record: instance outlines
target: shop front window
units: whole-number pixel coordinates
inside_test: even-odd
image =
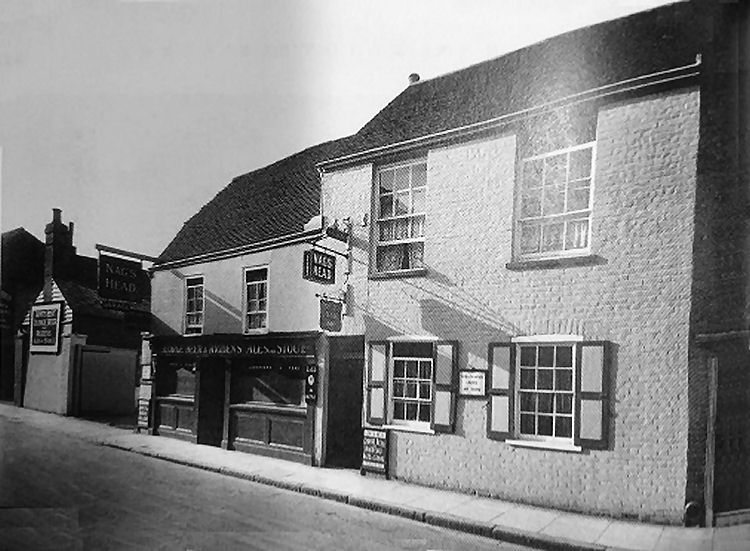
[[[158,371],[159,375],[157,381],[157,394],[160,396],[176,396],[193,398],[195,394],[196,384],[196,365],[192,362],[168,362],[159,366]]]
[[[259,372],[246,368],[234,370],[232,378],[232,403],[260,403],[287,406],[304,406],[304,380],[296,373],[288,373],[270,370]]]

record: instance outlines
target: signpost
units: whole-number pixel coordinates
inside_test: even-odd
[[[365,428],[363,432],[363,454],[360,472],[363,476],[367,471],[383,475],[388,479],[388,434],[387,430]]]
[[[60,346],[61,324],[63,302],[51,302],[31,305],[31,326],[30,353],[37,353],[58,354]]]

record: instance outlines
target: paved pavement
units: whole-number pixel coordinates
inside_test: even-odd
[[[435,525],[482,535],[513,543],[549,549],[618,549],[660,551],[750,551],[750,524],[716,528],[686,528],[621,521],[522,505],[509,502],[423,487],[369,476],[361,476],[357,470],[321,469],[290,462],[192,444],[168,438],[137,434],[130,430],[78,419],[68,418],[0,404],[0,416],[18,419],[33,426],[46,427],[96,444],[128,451],[344,503],[354,506],[401,516]]]

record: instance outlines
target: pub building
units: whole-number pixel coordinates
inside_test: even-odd
[[[365,333],[364,466],[404,481],[573,511],[675,524],[731,524],[750,520],[750,229],[748,225],[750,145],[740,129],[750,128],[748,81],[749,2],[681,2],[563,34],[493,59],[423,81],[414,73],[402,92],[359,130],[349,152],[320,162],[322,210],[329,217],[353,220],[351,288],[357,299],[341,333]]]
[[[153,434],[316,465],[359,466],[361,451],[361,390],[364,343],[362,335],[338,336],[347,312],[348,238],[345,230],[327,223],[319,213],[319,178],[314,163],[341,150],[344,140],[319,145],[266,167],[236,178],[183,226],[152,267],[152,334],[144,339],[139,424]]]

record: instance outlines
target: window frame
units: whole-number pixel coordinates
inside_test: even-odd
[[[424,259],[426,243],[427,199],[428,189],[427,177],[428,169],[428,161],[426,156],[417,158],[412,158],[373,167],[372,217],[372,229],[370,275],[376,277],[422,274],[425,269]],[[392,212],[390,216],[381,217],[381,196],[389,195],[395,199],[397,191],[392,188],[390,194],[381,194],[380,188],[380,177],[383,172],[396,170],[405,167],[409,167],[409,180],[408,193],[409,199],[408,210],[407,214],[396,214],[396,201],[392,201]],[[421,265],[389,270],[385,269],[381,270],[378,265],[378,252],[381,247],[405,245],[411,250],[411,244],[421,244],[422,249]],[[381,241],[380,227],[382,222],[394,222],[398,220],[408,220],[409,233],[412,233],[413,224],[412,220],[422,218],[422,226],[421,236]],[[415,188],[424,191],[423,210],[413,212],[414,204],[414,191],[412,175],[412,167],[423,164],[425,168],[425,177],[424,184]]]
[[[512,434],[513,442],[548,444],[552,446],[567,447],[573,447],[575,443],[579,420],[578,402],[580,398],[578,364],[579,357],[581,353],[580,346],[581,340],[573,339],[548,340],[543,338],[538,340],[526,340],[514,342],[515,354],[514,362],[513,409],[513,430]],[[550,368],[553,373],[553,389],[538,391],[539,389],[530,392],[534,394],[552,394],[552,402],[553,434],[549,436],[536,434],[525,434],[521,432],[521,393],[531,389],[523,389],[521,371],[522,354],[521,349],[525,347],[537,347],[537,365],[533,367],[537,372],[540,367],[546,368],[538,365],[538,351],[540,347],[555,347],[555,358],[557,353],[557,347],[571,347],[571,364],[569,368],[572,374],[570,389],[558,393],[554,388],[556,366]],[[569,394],[571,401],[570,412],[558,415],[571,418],[570,437],[559,437],[554,435],[554,430],[558,395]],[[538,406],[535,406],[536,417],[539,416]]]
[[[243,305],[243,334],[264,334],[269,332],[270,321],[269,316],[270,278],[270,267],[267,263],[263,265],[249,266],[243,268],[243,285],[242,289]],[[250,312],[248,308],[248,287],[252,283],[247,281],[248,273],[265,270],[265,310],[259,310]],[[265,326],[258,328],[251,328],[249,322],[249,317],[253,313],[265,313]]]
[[[519,164],[514,206],[513,227],[514,236],[513,243],[513,259],[519,261],[530,261],[577,257],[590,255],[592,251],[593,219],[594,208],[596,161],[596,140],[521,158]],[[528,163],[566,154],[566,172],[563,209],[561,213],[546,215],[542,214],[544,207],[544,175],[541,184],[540,215],[522,217],[523,201],[526,192],[524,172]],[[573,211],[567,211],[568,200],[571,181],[570,176],[570,156],[572,152],[591,149],[590,170],[588,178],[576,178],[572,182],[589,180],[589,197],[587,208]],[[543,251],[543,236],[539,234],[539,246],[537,252],[522,252],[522,226],[524,222],[538,221],[541,228],[547,222],[556,220],[564,223],[561,241],[563,248],[559,250]],[[565,249],[567,234],[568,222],[585,219],[587,221],[586,246],[572,249]],[[547,166],[543,161],[542,167]]]
[[[434,377],[435,361],[434,356],[435,342],[429,340],[387,341],[388,353],[386,387],[386,395],[387,405],[385,422],[389,426],[401,428],[409,428],[427,432],[431,430],[434,402]],[[395,419],[394,414],[396,398],[394,391],[395,385],[395,361],[417,360],[417,375],[415,379],[417,387],[417,392],[419,396],[421,383],[428,384],[430,395],[429,399],[425,400],[415,399],[418,404],[429,404],[430,414],[428,421],[417,420]],[[395,357],[394,346],[399,344],[413,344],[430,345],[430,351],[429,356],[403,356]],[[428,360],[430,367],[429,379],[419,378],[420,363]],[[404,385],[409,378],[404,376]],[[410,401],[404,397],[401,401],[405,402]],[[419,417],[419,406],[416,415]]]
[[[198,336],[203,334],[205,325],[205,276],[202,274],[195,274],[185,277],[185,284],[183,296],[184,301],[183,308],[183,336]],[[189,294],[191,288],[195,288],[200,286],[201,292],[201,306],[200,310],[189,310],[189,305],[191,301]],[[187,316],[200,314],[201,324],[190,324]],[[197,280],[201,280],[199,284],[195,283],[191,284],[191,280]],[[193,329],[198,329],[195,331],[190,331]]]

